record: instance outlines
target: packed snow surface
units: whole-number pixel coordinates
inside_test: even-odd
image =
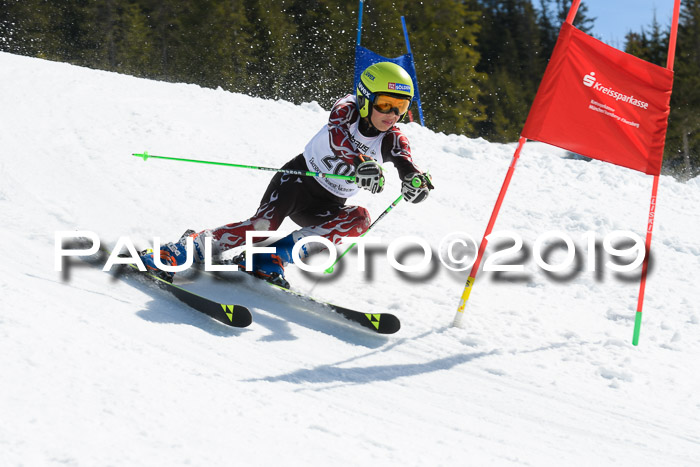
[[[242,220],[252,215],[271,175],[267,172],[132,157],[135,152],[278,168],[299,153],[328,118],[318,103],[296,105],[185,84],[170,84],[0,53],[0,231],[3,242],[0,276],[0,465],[412,465],[697,465],[700,458],[700,238],[700,180],[683,183],[661,176],[639,346],[631,345],[640,274],[614,272],[602,244],[614,230],[646,235],[652,177],[624,168],[570,157],[564,151],[537,143],[526,143],[494,231],[523,238],[520,251],[503,252],[514,243],[506,237],[490,242],[487,257],[501,251],[499,263],[524,264],[524,272],[479,273],[459,329],[451,326],[469,271],[453,272],[440,262],[441,241],[458,231],[480,242],[515,147],[438,133],[412,123],[402,124],[418,166],[431,172],[436,188],[422,205],[398,204],[367,236],[382,240],[362,258],[353,250],[332,277],[287,267],[294,290],[366,312],[392,312],[402,320],[402,330],[391,336],[375,335],[316,306],[302,306],[251,278],[210,286],[218,300],[250,305],[255,322],[247,329],[231,329],[198,313],[158,289],[136,282],[123,281],[73,258],[62,273],[55,268],[56,231],[93,231],[108,248],[125,236],[141,248],[157,237],[174,241],[188,228],[200,230]],[[536,263],[536,242],[553,230],[571,238],[576,248],[574,262],[563,272],[549,273]],[[388,261],[389,245],[403,237],[419,237],[433,250],[424,272],[400,273]],[[387,187],[381,195],[362,193],[348,203],[364,205],[375,219],[401,193],[395,170],[387,164]],[[415,241],[396,258],[410,267],[425,256]],[[553,265],[567,260],[562,242],[546,258]],[[589,239],[594,239],[596,261],[589,263]]]

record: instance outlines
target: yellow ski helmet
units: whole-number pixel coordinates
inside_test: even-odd
[[[414,89],[412,80],[409,74],[400,66],[391,62],[379,62],[370,66],[363,71],[357,86],[356,92],[358,109],[362,118],[367,117],[371,112],[377,93],[393,95],[406,98],[411,102],[414,95]]]

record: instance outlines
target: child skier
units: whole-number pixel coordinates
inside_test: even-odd
[[[272,231],[277,230],[287,216],[302,228],[269,245],[276,248],[276,253],[258,253],[253,256],[253,275],[287,288],[289,284],[284,277],[284,266],[292,260],[292,249],[296,241],[308,236],[322,236],[337,245],[344,237],[356,237],[362,235],[370,225],[370,215],[364,207],[345,205],[346,199],[355,194],[362,188],[374,193],[382,192],[384,185],[384,174],[379,162],[393,162],[402,181],[402,193],[405,200],[414,203],[422,202],[433,188],[430,177],[422,172],[412,161],[408,140],[396,125],[408,111],[414,94],[412,80],[406,71],[395,63],[381,62],[369,66],[362,74],[355,95],[347,95],[336,102],[331,111],[328,123],[309,142],[302,153],[285,164],[282,168],[356,176],[355,181],[292,175],[278,172],[269,184],[256,213],[248,220],[198,232],[189,231],[177,242],[163,245],[160,251],[161,263],[174,266],[183,264],[187,260],[186,243],[187,235],[193,238],[194,262],[204,262],[204,238],[212,237],[213,257],[245,243],[247,230]],[[173,273],[159,270],[154,261],[153,253],[147,253],[140,256],[147,269],[172,282]],[[315,241],[306,247],[318,245],[317,252],[324,247]],[[243,266],[243,255],[239,256],[235,261]],[[314,252],[306,249],[306,255]]]

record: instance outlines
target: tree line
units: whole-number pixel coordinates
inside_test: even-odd
[[[0,50],[159,80],[192,83],[260,97],[301,103],[314,100],[328,110],[336,99],[352,91],[358,5],[356,0],[59,0],[0,0]],[[502,142],[517,140],[556,40],[557,34],[570,5],[569,0],[366,0],[363,15],[362,44],[383,56],[396,57],[406,52],[400,17],[404,15],[416,65],[426,125],[433,130]],[[664,165],[665,171],[684,177],[695,176],[700,170],[700,0],[683,0],[678,40],[675,83]],[[625,37],[624,51],[665,66],[669,26],[654,23]],[[596,18],[591,18],[583,0],[574,25],[589,33]]]

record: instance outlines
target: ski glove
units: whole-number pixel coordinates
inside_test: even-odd
[[[356,183],[361,187],[373,193],[379,193],[383,191],[385,181],[382,168],[375,160],[368,156],[364,155],[360,155],[356,160],[357,167],[355,176],[356,178]]]
[[[414,204],[420,203],[428,197],[429,191],[434,188],[431,178],[429,174],[412,173],[405,176],[402,183],[402,193],[405,200]]]

